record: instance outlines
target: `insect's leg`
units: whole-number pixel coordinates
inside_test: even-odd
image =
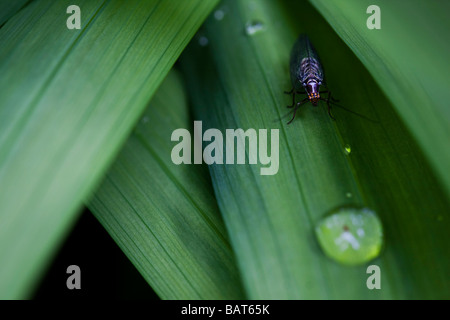
[[[336,120],[334,116],[332,115],[331,110],[331,106],[330,102],[331,96],[331,92],[328,91],[328,95],[327,99],[321,98],[321,100],[326,101],[328,109],[328,113],[330,117],[334,120]]]
[[[328,102],[328,113],[330,117],[334,120],[336,120],[334,116],[332,115],[331,110],[331,106]]]
[[[293,100],[292,105],[286,107],[290,108],[294,107],[295,103],[295,95],[296,93],[295,88],[293,88],[289,91],[284,91],[285,94],[292,94],[293,96]]]
[[[296,92],[293,90],[295,89],[291,90],[292,97],[293,97],[292,101],[292,105],[286,106],[289,108],[290,108],[294,107],[295,103],[295,98]]]
[[[294,119],[296,114],[297,108],[298,110],[298,105],[295,106],[297,107],[295,107],[292,119],[288,122],[287,121],[288,126]]]
[[[328,93],[328,99],[334,102],[339,102],[339,100],[334,98],[331,96],[331,93],[332,92],[328,91],[329,95]]]
[[[319,93],[328,93],[328,98],[326,99],[331,99],[331,101],[335,102],[339,102],[339,100],[332,97],[331,96],[331,92],[328,90],[324,90],[326,91],[319,91]]]
[[[296,113],[297,110],[300,105],[309,100],[307,99],[309,98],[306,98],[296,104],[293,115],[292,119],[286,124],[289,124],[294,120]]]

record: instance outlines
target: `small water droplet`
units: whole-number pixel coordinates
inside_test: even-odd
[[[247,22],[245,27],[245,31],[247,35],[253,35],[265,29],[265,27],[263,23],[259,21],[250,21],[252,22]]]
[[[351,198],[353,196],[351,192],[347,192],[346,195],[347,198]]]
[[[383,242],[383,232],[381,222],[375,213],[371,210],[367,208],[347,207],[344,207],[334,210],[317,224],[315,231],[320,246],[327,256],[345,265],[359,265],[367,262],[377,257],[381,250]]]
[[[351,153],[351,149],[350,145],[346,144],[348,145],[345,145],[344,149],[346,154],[347,154],[347,155]]]
[[[199,45],[203,47],[207,46],[209,42],[208,38],[204,36],[200,36],[198,39],[198,41]]]
[[[214,18],[219,21],[223,19],[225,15],[225,12],[224,11],[219,9],[220,10],[216,10],[214,13]]]
[[[145,123],[149,122],[149,117],[147,116],[145,116],[141,119],[142,123]]]

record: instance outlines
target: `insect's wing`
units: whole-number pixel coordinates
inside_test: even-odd
[[[323,70],[318,56],[307,35],[305,34],[301,34],[294,45],[291,54],[290,63],[290,67],[291,81],[293,86],[296,90],[300,90],[302,87],[302,82],[306,79],[313,76],[315,78],[320,81],[323,81]],[[308,68],[302,67],[302,62],[305,58],[310,59],[318,66],[314,70],[315,74],[308,74]]]
[[[303,78],[304,74],[301,67],[301,62],[307,55],[307,51],[305,46],[307,39],[307,35],[300,35],[300,36],[295,43],[292,49],[290,59],[290,68],[291,82],[294,89],[298,91],[302,89],[301,79]]]

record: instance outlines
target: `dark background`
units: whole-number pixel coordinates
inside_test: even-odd
[[[92,300],[105,299],[149,299],[154,300],[159,298],[98,221],[89,210],[85,209],[57,254],[46,271],[32,298],[37,299],[65,300],[82,299]],[[66,280],[71,275],[66,273],[67,267],[71,265],[79,265],[81,272],[81,290],[69,290],[66,286]]]

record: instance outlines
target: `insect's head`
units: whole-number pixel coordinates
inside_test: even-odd
[[[320,94],[317,92],[309,94],[308,93],[308,97],[311,103],[315,106],[317,106],[318,102],[320,98]]]
[[[313,105],[316,107],[320,98],[319,90],[320,84],[315,81],[309,81],[306,85],[306,89],[308,96],[308,98]]]

